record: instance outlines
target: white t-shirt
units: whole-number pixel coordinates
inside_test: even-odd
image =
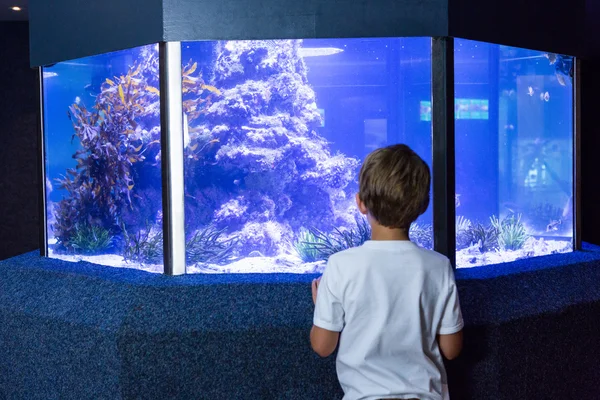
[[[368,241],[361,246],[346,250],[331,256],[320,282],[314,316],[314,325],[327,330],[341,332],[337,361],[338,378],[345,394],[344,400],[366,400],[388,398],[417,398],[421,400],[448,399],[445,370],[436,338],[437,334],[454,334],[464,327],[453,271],[448,259],[436,252],[423,249],[409,241]]]

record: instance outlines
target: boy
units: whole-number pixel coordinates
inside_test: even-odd
[[[424,161],[406,145],[395,145],[373,151],[366,159],[359,174],[359,192],[356,197],[358,208],[367,218],[372,230],[372,238],[359,247],[348,249],[330,257],[323,276],[311,284],[315,306],[313,325],[310,335],[312,349],[324,358],[334,353],[340,338],[337,360],[337,374],[344,393],[344,400],[407,399],[431,400],[448,399],[445,371],[441,354],[451,360],[461,352],[463,322],[452,268],[447,258],[433,251],[422,249],[410,241],[408,235],[410,225],[426,210],[429,204],[430,170]]]

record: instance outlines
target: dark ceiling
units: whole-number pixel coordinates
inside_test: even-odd
[[[28,0],[0,0],[0,21],[24,21],[28,19],[28,10],[27,6],[28,4]],[[22,10],[18,12],[12,10],[11,8],[15,6],[21,7]]]

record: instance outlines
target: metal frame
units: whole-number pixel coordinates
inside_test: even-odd
[[[38,174],[39,178],[38,197],[38,212],[39,224],[38,222],[40,256],[44,257],[48,256],[47,215],[46,200],[46,152],[44,136],[44,94],[43,67],[38,67],[38,100],[39,107],[38,118],[38,133],[37,137],[38,145]]]
[[[161,153],[163,228],[164,258],[164,274],[169,275],[180,275],[186,273],[186,257],[184,201],[184,153],[183,130],[181,42],[160,42],[159,46],[160,76],[161,143]]]
[[[574,250],[580,250],[582,247],[582,223],[581,178],[581,60],[574,56],[573,67],[573,148],[573,228],[573,246]]]
[[[433,201],[433,223],[434,249],[448,257],[454,267],[456,257],[455,216],[455,134],[454,107],[454,39],[449,37],[432,37],[431,44],[432,68],[431,72],[432,86],[432,153]]]

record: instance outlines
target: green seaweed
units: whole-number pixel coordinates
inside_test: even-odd
[[[484,225],[478,222],[476,223],[472,223],[468,230],[465,232],[464,243],[467,243],[466,246],[473,245],[477,245],[481,253],[496,249],[498,245],[498,232],[493,225]]]
[[[470,220],[462,216],[456,216],[456,223],[455,227],[456,231],[456,248],[459,250],[467,247],[471,245],[472,238],[470,232],[472,224]]]
[[[70,249],[79,254],[93,254],[105,251],[113,246],[113,237],[108,230],[102,227],[76,224],[68,243],[61,243],[63,247]]]
[[[409,237],[411,241],[412,241],[421,247],[429,249],[433,249],[433,228],[431,224],[420,224],[415,222],[411,226],[409,230]]]
[[[498,234],[498,244],[501,249],[506,250],[517,250],[522,249],[529,236],[521,220],[521,214],[513,214],[501,220],[494,216],[490,218],[491,223]]]
[[[314,246],[315,243],[321,243],[320,239],[315,236],[310,230],[302,229],[299,234],[297,240],[294,244],[294,247],[297,253],[300,257],[302,261],[307,263],[319,261],[321,258],[320,253]]]
[[[345,230],[335,229],[330,233],[326,233],[316,228],[312,228],[308,230],[311,236],[312,241],[303,241],[306,250],[315,251],[317,260],[327,260],[331,255],[347,249],[360,246],[366,241],[370,239],[371,233],[370,227],[366,219],[360,217],[357,221],[356,228]]]
[[[162,230],[153,230],[151,224],[146,223],[146,229],[140,230],[136,234],[132,235],[128,233],[123,223],[122,228],[124,243],[123,256],[125,260],[143,263],[161,263],[163,260],[163,235]]]
[[[208,227],[196,231],[186,243],[186,255],[188,263],[194,264],[203,263],[222,264],[231,261],[232,253],[234,248],[238,242],[238,238],[233,238],[222,240],[220,239],[225,229],[217,230],[214,226],[210,225]]]

